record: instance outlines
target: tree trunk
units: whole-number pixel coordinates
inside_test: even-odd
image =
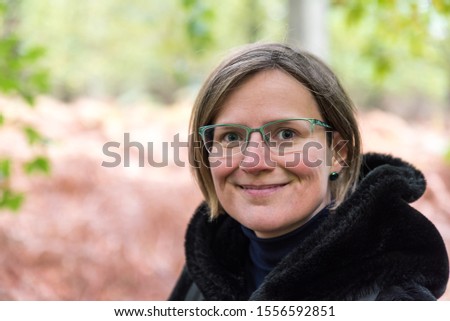
[[[289,0],[289,13],[288,20],[289,24],[288,37],[288,41],[290,44],[312,53],[326,61],[328,60],[329,51],[328,40],[328,36],[327,13],[329,4],[327,0]]]

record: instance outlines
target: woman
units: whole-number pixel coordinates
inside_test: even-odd
[[[360,136],[351,101],[330,69],[315,57],[280,44],[259,44],[245,47],[224,61],[207,79],[196,100],[191,119],[192,140],[190,146],[191,164],[205,199],[192,218],[186,234],[186,265],[171,295],[170,300],[434,300],[444,293],[448,278],[448,259],[443,241],[433,224],[408,204],[421,196],[425,189],[425,180],[420,172],[400,159],[378,154],[361,155]]]

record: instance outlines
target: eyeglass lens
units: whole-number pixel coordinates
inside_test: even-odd
[[[311,141],[315,135],[314,125],[307,120],[290,120],[288,121],[270,123],[262,128],[263,138],[265,143],[273,153],[280,155],[287,153],[298,152],[302,150],[306,142]],[[250,128],[230,125],[228,126],[217,126],[206,130],[204,134],[204,142],[207,149],[211,156],[224,157],[240,153],[250,146],[255,147],[264,142],[262,141],[249,141],[248,133]]]

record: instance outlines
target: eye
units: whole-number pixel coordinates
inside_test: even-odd
[[[222,141],[229,142],[233,142],[242,140],[242,139],[238,133],[233,132],[229,132],[229,133],[224,134],[222,138]]]
[[[289,140],[295,138],[296,134],[293,130],[289,129],[281,129],[277,134],[277,138],[283,140]]]

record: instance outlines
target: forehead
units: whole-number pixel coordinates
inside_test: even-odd
[[[230,93],[221,106],[214,123],[237,123],[255,127],[274,120],[286,118],[314,118],[321,119],[321,115],[317,104],[313,96],[308,89],[292,76],[283,71],[276,69],[258,72],[247,79]]]

